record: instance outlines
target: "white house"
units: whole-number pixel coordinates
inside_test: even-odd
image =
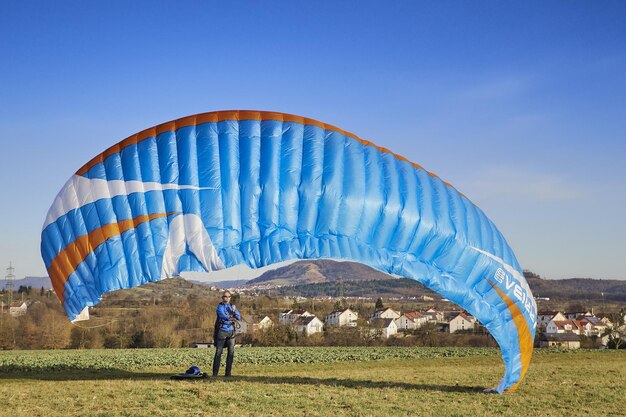
[[[27,310],[28,307],[26,302],[20,301],[14,301],[10,306],[9,310],[9,314],[14,317],[22,316],[22,315],[26,314]]]
[[[414,315],[413,319],[416,328],[422,327],[423,325],[427,324],[430,318],[430,317],[417,311],[413,312]]]
[[[394,320],[397,327],[399,331],[410,330],[414,330],[415,328],[415,324],[412,318],[408,316],[412,313],[404,313],[398,318]]]
[[[268,329],[274,325],[273,321],[268,317],[270,316],[258,316],[254,319],[258,321],[252,324],[255,326],[255,329],[262,330]]]
[[[279,315],[279,323],[281,324],[288,325],[293,323],[301,317],[310,317],[315,315],[305,310],[295,310],[291,309],[283,311]]]
[[[608,337],[602,337],[603,332],[607,328],[606,324],[599,319],[591,316],[592,317],[585,317],[580,320],[552,320],[547,324],[545,332],[546,335],[564,334],[572,334],[577,336],[579,341],[579,336],[582,335],[589,337],[601,337],[602,344],[606,345],[608,341]],[[562,346],[556,343],[560,341],[555,339],[553,344],[549,346]],[[565,347],[576,348],[576,346],[568,346],[561,344]],[[569,342],[566,340],[561,340],[561,342]]]
[[[357,326],[358,313],[348,308],[341,310],[336,310],[325,316],[325,321],[328,325],[336,327],[346,326],[353,327]]]
[[[370,320],[379,318],[388,319],[394,319],[400,318],[401,314],[390,308],[385,308],[377,310],[370,316]]]
[[[467,330],[474,330],[476,319],[471,316],[469,316],[464,313],[458,313],[449,323],[449,329],[450,333],[455,333],[456,331]]]
[[[439,322],[443,322],[444,320],[444,313],[436,310],[432,308],[423,313],[424,316],[426,316],[428,321]]]
[[[390,318],[376,318],[370,320],[369,324],[369,328],[370,334],[380,334],[381,338],[387,339],[391,336],[397,334],[398,329],[394,319]]]
[[[605,316],[603,316],[598,319],[604,323],[609,326],[613,324],[612,323],[609,317]],[[624,317],[624,323],[622,324],[626,324],[626,314]]]
[[[309,336],[313,334],[323,332],[324,323],[315,316],[300,316],[293,324],[296,331],[305,335],[305,336]]]
[[[588,323],[591,324],[590,333],[588,336],[595,335],[600,335],[611,323],[609,320],[605,321],[593,316],[589,317],[585,317],[579,321],[584,324]]]
[[[420,328],[421,327],[427,323],[431,318],[431,317],[422,313],[418,311],[412,311],[414,312],[409,312],[405,313],[406,317],[413,322],[414,329]]]
[[[564,314],[559,311],[540,311],[537,316],[537,327],[541,330],[545,330],[549,322],[553,320],[560,321],[567,320],[567,318]]]
[[[608,326],[604,321],[596,317],[585,317],[578,321],[582,329],[584,335],[588,337],[600,337],[602,345],[606,345],[609,339],[608,335],[602,336]]]
[[[545,333],[549,334],[566,333],[572,333],[578,335],[585,331],[580,324],[575,320],[552,320],[546,325],[546,329]]]
[[[242,320],[239,321],[240,327],[237,331],[237,333],[252,333],[261,330],[267,329],[273,325],[273,321],[267,316],[249,316],[245,315],[247,316],[242,316]]]
[[[420,327],[425,324],[429,321],[430,317],[421,313],[417,311],[407,312],[403,314],[398,318],[395,321],[399,331],[406,330],[413,330]]]

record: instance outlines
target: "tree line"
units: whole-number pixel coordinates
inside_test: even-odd
[[[215,310],[221,293],[204,291],[199,294],[188,293],[178,296],[170,292],[142,299],[135,296],[106,299],[99,305],[91,308],[91,320],[70,323],[57,298],[48,294],[37,294],[33,291],[29,300],[29,307],[26,314],[15,318],[7,314],[0,314],[0,349],[60,349],[71,348],[82,349],[105,348],[165,348],[188,347],[194,342],[211,342],[215,316]],[[275,324],[271,328],[238,336],[238,343],[262,346],[370,346],[393,345],[442,346],[496,346],[495,341],[488,335],[452,335],[440,332],[435,326],[425,326],[410,333],[406,336],[382,340],[377,334],[360,331],[366,324],[366,319],[383,302],[348,304],[345,300],[331,301],[310,300],[300,303],[280,297],[261,296],[251,297],[235,294],[233,301],[245,316],[258,315],[268,315]],[[326,328],[324,333],[306,337],[289,326],[277,324],[280,311],[291,308],[306,309],[322,318],[331,311],[348,306],[359,313],[359,328]]]

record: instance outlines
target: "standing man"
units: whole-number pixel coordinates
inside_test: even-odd
[[[218,376],[222,352],[225,345],[227,346],[227,356],[225,374],[226,377],[230,377],[234,357],[235,335],[235,322],[241,319],[240,314],[235,305],[230,304],[231,294],[229,291],[225,291],[222,296],[222,300],[218,305],[216,311],[217,316],[214,335],[214,344],[216,348],[213,364],[212,374],[214,377]]]

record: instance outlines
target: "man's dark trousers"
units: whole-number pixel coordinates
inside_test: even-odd
[[[217,376],[219,372],[221,357],[224,346],[226,345],[227,349],[227,354],[225,374],[227,376],[231,376],[232,365],[234,357],[235,338],[235,334],[234,330],[230,331],[226,331],[219,329],[215,343],[216,350],[213,362],[213,367],[212,371],[213,376]]]

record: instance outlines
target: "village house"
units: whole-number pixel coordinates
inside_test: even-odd
[[[413,315],[413,319],[415,326],[416,329],[421,327],[426,324],[430,321],[430,316],[429,316],[417,311],[411,313],[409,313]]]
[[[581,325],[578,321],[574,320],[569,320],[552,320],[547,324],[545,332],[546,334],[567,333],[572,333],[580,336],[582,330],[583,330]]]
[[[252,316],[253,320],[254,331],[255,330],[263,330],[268,329],[274,325],[274,323],[269,316],[265,315],[266,316]]]
[[[240,326],[236,331],[237,333],[244,334],[253,333],[262,330],[270,328],[274,324],[272,320],[267,315],[263,316],[256,316],[244,315],[239,322]]]
[[[408,317],[413,313],[403,313],[399,318],[395,319],[395,322],[397,327],[399,331],[414,330],[415,328],[415,324],[412,318]]]
[[[370,316],[370,320],[379,318],[388,319],[394,319],[400,318],[401,314],[390,308],[385,308],[377,310]]]
[[[587,317],[592,317],[594,316],[592,312],[586,311],[582,311],[584,312],[571,312],[565,313],[567,319],[570,320],[579,319]]]
[[[28,306],[26,302],[24,301],[15,301],[10,305],[9,310],[9,314],[14,317],[22,316],[22,315],[26,314]]]
[[[279,323],[284,325],[288,325],[292,324],[296,321],[301,317],[310,317],[315,315],[303,309],[297,310],[290,309],[284,311],[279,314]]]
[[[347,308],[342,310],[336,310],[325,316],[325,321],[329,326],[338,327],[346,326],[351,327],[357,327],[358,313]]]
[[[585,317],[579,321],[584,324],[588,323],[591,325],[590,334],[588,335],[599,335],[609,326],[613,324],[607,318],[606,320],[595,317]]]
[[[387,339],[391,336],[397,334],[398,329],[394,319],[392,318],[374,318],[369,321],[369,331],[370,335],[379,336],[384,339]]]
[[[540,330],[545,330],[549,322],[553,320],[560,321],[567,320],[567,318],[564,314],[559,311],[542,311],[537,313],[537,328]]]
[[[397,319],[395,321],[399,331],[408,330],[413,330],[420,327],[429,321],[429,316],[426,316],[421,313],[417,311],[412,312],[407,312],[403,314]]]
[[[577,334],[571,333],[541,333],[539,343],[539,348],[556,348],[579,349],[580,347],[580,338]]]
[[[292,324],[294,328],[297,332],[307,336],[317,333],[323,332],[323,322],[313,315],[314,316],[301,316]]]
[[[602,336],[607,327],[607,323],[593,315],[592,312],[585,312],[563,313],[558,312],[554,314],[553,319],[548,321],[544,328],[544,332],[540,334],[540,347],[553,347],[576,348],[580,347],[580,342],[581,336],[596,338],[600,338],[600,343],[605,346],[608,342],[608,336]],[[539,317],[547,317],[551,314],[543,314]]]
[[[594,326],[589,320],[584,319],[582,320],[574,320],[577,324],[577,326],[580,330],[578,334],[584,335],[588,337],[593,336],[597,336],[598,335],[597,331]]]
[[[606,330],[608,326],[605,322],[596,317],[585,317],[578,321],[583,329],[583,334],[588,337],[597,337],[601,338],[601,344],[606,345],[609,339],[608,335],[602,336]]]
[[[571,332],[578,335],[584,335],[588,337],[595,336],[600,336],[607,327],[606,323],[597,317],[590,315],[579,314],[577,319],[571,319],[551,320],[545,327],[545,332],[553,334],[556,333],[564,333]],[[560,318],[562,316],[572,317],[574,314],[569,314],[557,316]]]
[[[444,320],[444,313],[440,311],[435,310],[434,308],[431,308],[426,311],[422,314],[428,318],[428,321],[435,322],[443,322]]]
[[[464,313],[459,313],[453,317],[449,322],[449,332],[454,333],[458,331],[472,330],[473,331],[475,327],[476,320],[475,318]]]

